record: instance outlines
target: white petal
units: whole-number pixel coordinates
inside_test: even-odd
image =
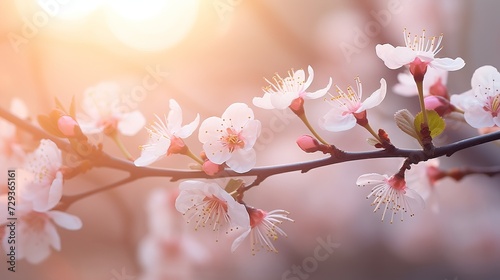
[[[331,87],[332,83],[332,79],[330,77],[328,85],[324,88],[311,93],[306,93],[303,97],[306,99],[316,99],[322,97],[328,92]]]
[[[226,164],[233,170],[238,173],[244,173],[248,171],[254,167],[256,163],[256,153],[254,149],[246,150],[245,150],[240,149],[233,152],[231,158],[226,161]]]
[[[419,208],[424,208],[425,206],[425,202],[423,198],[414,190],[412,189],[406,188],[406,192],[405,195],[410,198],[411,198],[414,203],[416,203]]]
[[[184,139],[188,137],[195,131],[199,124],[200,118],[199,114],[197,114],[196,118],[190,123],[189,124],[182,127],[177,131],[176,131],[174,135],[177,137]]]
[[[474,106],[465,111],[464,116],[466,122],[473,127],[476,128],[492,127],[495,124],[491,113],[486,111],[481,107],[483,106]]]
[[[225,124],[222,120],[221,118],[215,117],[209,117],[203,121],[199,129],[199,133],[198,137],[200,142],[202,143],[206,143],[208,141],[217,141],[226,133],[226,129]]]
[[[217,140],[215,141],[209,141],[203,144],[203,151],[204,149],[206,155],[209,160],[216,164],[221,164],[228,160],[231,156],[231,152],[229,150],[223,143]]]
[[[53,210],[48,212],[47,211],[47,215],[59,226],[65,229],[72,230],[77,230],[81,229],[82,225],[82,222],[79,217],[63,212],[55,210]]]
[[[276,93],[271,95],[270,98],[272,106],[277,109],[285,109],[290,106],[293,100],[299,97],[299,93],[297,92],[288,92],[284,93]]]
[[[309,64],[308,66],[308,76],[307,80],[302,86],[303,90],[307,90],[307,89],[312,83],[314,77],[314,73],[313,69]],[[305,80],[303,76],[301,81],[303,81]],[[304,71],[301,72],[304,73]]]
[[[356,125],[356,118],[350,113],[346,112],[339,108],[334,107],[321,119],[319,125],[324,129],[328,131],[336,132],[348,130],[352,128]]]
[[[380,81],[381,87],[370,95],[365,101],[363,101],[361,106],[359,107],[357,111],[358,113],[368,109],[370,109],[374,107],[379,105],[382,102],[386,95],[387,89],[386,81],[382,78]]]
[[[54,207],[58,204],[62,197],[63,187],[63,179],[62,174],[61,172],[57,172],[56,177],[52,183],[49,190],[47,205],[47,209],[46,209],[41,211],[44,211],[50,209]]]
[[[246,126],[242,132],[241,135],[245,142],[245,147],[244,145],[243,149],[249,149],[253,147],[256,141],[260,134],[261,130],[261,122],[257,120],[251,120]]]
[[[430,66],[438,69],[442,69],[448,71],[455,71],[460,69],[464,67],[465,63],[463,59],[459,57],[454,59],[448,58],[435,58],[430,62]]]
[[[122,117],[118,123],[117,129],[124,135],[128,136],[132,136],[136,134],[144,127],[146,123],[146,119],[140,111],[137,110],[132,112],[128,113],[122,115]]]
[[[275,109],[271,102],[271,94],[266,92],[263,96],[264,97],[254,97],[252,101],[252,102],[254,105],[263,109]]]
[[[237,131],[241,131],[246,124],[250,121],[254,119],[254,114],[251,108],[249,108],[246,104],[242,103],[233,103],[228,107],[222,115],[222,120],[226,123],[226,127],[231,128]]]
[[[356,184],[359,186],[364,186],[369,185],[367,186],[373,185],[380,184],[384,182],[386,178],[386,176],[380,174],[374,173],[371,173],[362,175],[357,179]]]
[[[399,83],[397,84],[393,87],[393,91],[398,94],[404,96],[414,96],[418,95],[418,93],[417,88],[412,75],[408,72],[404,72],[406,73],[399,73],[397,77]],[[424,84],[425,82],[425,77],[424,79]]]
[[[460,94],[455,94],[451,95],[450,99],[450,103],[455,106],[464,110],[465,110],[475,103],[478,103],[473,94],[473,90],[472,89],[470,90]]]
[[[180,129],[182,122],[182,110],[178,103],[173,99],[169,99],[169,110],[170,108],[167,118],[167,129],[170,131],[175,131],[179,129]]]
[[[396,48],[389,44],[382,45],[378,44],[376,47],[376,52],[378,57],[382,59],[387,67],[391,69],[395,69],[399,68],[404,65],[408,64],[414,60],[416,56],[415,52],[409,48],[405,47],[396,47]]]
[[[151,164],[166,155],[171,143],[171,139],[161,136],[152,133],[152,137],[147,145],[142,146],[141,156],[134,161],[135,166],[146,166]]]
[[[231,248],[231,252],[234,252],[242,243],[247,237],[250,233],[251,232],[251,228],[249,228],[249,229],[245,231],[238,237],[233,241]]]
[[[474,73],[471,80],[471,84],[472,88],[476,94],[476,95],[481,96],[487,93],[490,95],[495,95],[499,93],[495,91],[500,88],[500,74],[495,67],[487,65],[488,66],[483,66],[478,68]]]
[[[47,237],[49,243],[55,250],[60,251],[61,247],[61,243],[59,235],[56,228],[55,227],[51,222],[47,222],[45,225],[45,233]]]

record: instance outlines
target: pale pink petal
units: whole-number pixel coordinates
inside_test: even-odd
[[[475,128],[479,128],[490,127],[494,126],[495,122],[494,123],[493,118],[490,112],[486,111],[480,106],[475,106],[469,108],[465,111],[464,116],[465,119],[468,124]]]
[[[142,146],[141,156],[134,161],[135,166],[146,166],[151,164],[167,154],[167,152],[171,144],[171,139],[162,136],[157,134],[152,134],[148,144]]]
[[[464,67],[465,63],[463,59],[459,57],[454,59],[448,58],[435,58],[430,62],[430,66],[435,68],[444,70],[449,71],[455,71],[460,69]]]
[[[82,221],[76,216],[63,212],[55,210],[53,210],[48,212],[47,211],[47,215],[59,226],[65,229],[72,230],[77,230],[81,229],[82,225]]]
[[[370,173],[368,174],[361,175],[357,180],[356,183],[358,186],[374,185],[383,183],[387,179],[386,176],[381,175],[376,173]]]
[[[221,142],[217,140],[218,141],[209,141],[203,144],[203,149],[208,159],[214,163],[218,164],[222,164],[223,163],[231,157],[231,153],[227,147]]]
[[[288,92],[284,94],[282,93],[276,93],[271,95],[270,98],[272,106],[277,109],[285,109],[290,106],[293,100],[299,97],[299,94],[295,92]]]
[[[356,112],[358,113],[368,109],[370,109],[376,106],[377,106],[382,102],[386,95],[387,89],[386,81],[382,78],[380,81],[381,87],[373,93],[364,101],[363,101],[361,106],[360,107]]]
[[[20,234],[27,233],[22,237],[23,241],[22,243],[21,241],[18,247],[19,258],[24,257],[28,262],[33,264],[37,264],[49,257],[50,253],[50,247],[49,243],[50,243],[48,236],[42,233],[34,233],[30,234],[25,231]]]
[[[242,103],[234,103],[229,106],[222,115],[222,120],[226,123],[225,127],[231,128],[238,132],[241,131],[248,122],[254,119],[254,114],[252,110],[246,104]]]
[[[238,173],[243,173],[248,171],[254,167],[256,163],[256,153],[254,149],[246,150],[240,149],[233,152],[231,158],[226,161],[226,164],[233,170]]]
[[[332,79],[330,77],[328,85],[324,88],[311,93],[306,93],[303,97],[303,98],[308,99],[316,99],[322,97],[328,92],[331,87],[332,83]]]
[[[271,94],[266,92],[263,96],[264,97],[254,97],[252,101],[252,102],[254,105],[263,109],[274,109],[274,106],[272,105],[271,98]]]
[[[61,249],[61,243],[59,235],[56,228],[55,227],[51,222],[46,222],[44,232],[40,234],[45,234],[49,243],[55,250],[60,251]]]
[[[337,107],[333,107],[327,114],[320,119],[319,126],[328,131],[336,132],[343,131],[353,128],[356,124],[356,118],[352,114],[345,111]]]
[[[302,86],[303,90],[307,90],[307,89],[312,83],[314,77],[314,73],[313,69],[309,64],[308,69],[308,76],[307,80]],[[306,79],[304,78],[306,77],[302,76],[300,81],[304,81]],[[302,74],[304,74],[304,71],[300,70],[298,71],[302,71]],[[294,76],[295,78],[295,75]]]
[[[122,117],[118,123],[117,129],[124,135],[128,136],[132,136],[136,134],[144,127],[146,123],[146,119],[140,111],[137,110],[132,112],[128,113],[122,115]]]
[[[170,131],[176,131],[180,129],[182,122],[182,110],[178,103],[173,99],[169,99],[169,108],[170,110],[168,114],[167,121],[167,129]]]
[[[257,120],[251,120],[246,126],[244,130],[241,133],[242,138],[244,139],[245,145],[242,149],[249,149],[253,147],[256,141],[260,134],[261,130],[261,122]]]
[[[415,59],[416,55],[414,51],[409,48],[405,47],[394,47],[390,44],[386,44],[382,45],[378,44],[376,47],[376,53],[378,57],[382,59],[387,67],[391,69],[396,69],[411,62]]]
[[[406,73],[399,73],[397,77],[398,79],[398,84],[397,84],[393,87],[393,91],[398,94],[404,96],[414,96],[418,95],[418,93],[416,85],[412,75],[408,72],[408,73],[404,72]],[[425,76],[424,78],[424,83],[425,81]]]
[[[198,137],[200,142],[202,143],[206,143],[208,141],[218,141],[226,132],[225,124],[222,120],[221,118],[215,117],[209,117],[203,121],[199,129],[199,133]]]
[[[184,139],[190,136],[195,131],[199,124],[200,118],[199,114],[197,114],[196,118],[190,123],[182,127],[177,131],[173,134],[177,137]]]
[[[251,228],[249,228],[249,229],[245,231],[238,237],[233,241],[231,248],[231,252],[234,252],[242,243],[247,237],[250,233],[251,232]]]
[[[425,206],[425,202],[423,198],[414,190],[409,188],[406,188],[405,193],[405,195],[411,199],[410,201],[414,202],[415,205],[420,208],[424,208]],[[412,206],[411,204],[410,206]]]

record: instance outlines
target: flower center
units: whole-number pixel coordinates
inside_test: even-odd
[[[499,94],[495,96],[488,96],[487,99],[487,105],[482,108],[486,111],[492,112],[491,113],[493,117],[497,117],[500,113],[500,94]]]
[[[232,153],[235,149],[242,148],[244,147],[245,143],[240,134],[241,133],[238,133],[234,130],[230,128],[227,128],[227,135],[222,137],[222,141],[224,145],[228,147],[229,151]]]
[[[345,115],[350,113],[354,113],[361,105],[362,87],[359,77],[356,77],[355,82],[356,80],[357,90],[356,92],[351,85],[347,87],[347,93],[343,91],[335,84],[337,95],[330,98],[331,101],[334,101],[341,106],[348,110],[342,114]]]
[[[305,81],[301,78],[294,78],[294,73],[293,69],[288,72],[288,77],[283,78],[276,73],[273,79],[274,83],[270,82],[269,80],[265,79],[270,85],[262,89],[266,92],[272,93],[275,92],[284,94],[289,93],[301,93],[301,88]]]

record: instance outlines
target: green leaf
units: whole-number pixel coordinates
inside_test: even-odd
[[[433,139],[434,138],[439,135],[443,132],[446,126],[444,119],[441,117],[439,115],[436,111],[432,110],[426,110],[427,114],[429,130],[430,130],[430,135]],[[424,113],[420,112],[415,116],[414,125],[415,129],[420,133],[421,127],[422,122],[423,124],[423,114]]]
[[[243,180],[241,179],[230,179],[230,180],[227,184],[225,188],[225,191],[229,193],[231,193],[235,191],[243,185]]]

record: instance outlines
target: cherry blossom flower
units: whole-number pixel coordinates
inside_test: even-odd
[[[210,255],[207,249],[193,237],[190,233],[185,231],[185,225],[175,208],[175,201],[178,195],[178,191],[164,188],[160,188],[153,191],[150,195],[147,204],[148,232],[146,236],[140,242],[138,255],[140,263],[143,268],[143,277],[140,279],[194,279],[192,273],[196,265],[201,265],[205,263],[209,260]]]
[[[279,235],[287,237],[285,232],[278,226],[284,221],[294,222],[295,221],[288,217],[289,212],[282,210],[275,210],[268,212],[262,210],[246,207],[250,217],[250,228],[242,233],[233,243],[231,250],[234,252],[246,238],[250,235],[251,249],[253,255],[262,248],[270,252],[278,252],[272,242],[278,240]]]
[[[175,203],[176,209],[183,214],[188,223],[194,223],[196,230],[200,228],[209,228],[218,233],[222,229],[226,229],[226,232],[239,228],[247,228],[250,224],[249,216],[244,205],[239,203],[230,195],[216,183],[208,183],[200,181],[190,180],[181,183],[179,187],[180,193]]]
[[[362,175],[358,178],[356,184],[359,186],[373,186],[371,192],[367,197],[368,200],[371,196],[376,196],[371,206],[375,206],[374,213],[382,207],[383,208],[382,221],[383,221],[388,210],[392,212],[390,222],[393,223],[394,218],[399,212],[402,222],[404,217],[404,213],[409,212],[410,216],[414,216],[412,208],[412,204],[416,203],[416,206],[423,207],[424,201],[420,195],[414,190],[408,187],[404,178],[397,174],[392,176],[371,173]]]
[[[178,103],[173,98],[169,102],[170,111],[165,118],[165,122],[162,121],[160,117],[156,116],[158,120],[151,127],[147,129],[149,133],[149,142],[141,147],[142,151],[140,157],[134,162],[136,166],[146,166],[160,159],[165,156],[176,152],[179,148],[183,147],[184,143],[181,139],[185,139],[191,135],[197,127],[199,123],[199,113],[192,122],[186,125],[182,126],[182,110]]]
[[[53,210],[39,212],[34,210],[31,201],[24,199],[26,190],[23,183],[17,184],[16,214],[17,218],[16,229],[16,259],[26,259],[29,263],[37,264],[46,259],[51,253],[50,247],[60,252],[61,246],[61,241],[55,225],[70,230],[79,230],[82,226],[82,222],[78,217],[61,211]],[[6,231],[2,239],[2,245],[5,251],[9,252],[11,244],[9,242],[9,233]],[[7,217],[7,211],[0,211],[0,219],[7,222],[0,226],[9,228],[9,223]],[[7,210],[7,194],[0,196],[0,207]]]
[[[343,91],[336,85],[338,95],[331,97],[330,102],[333,108],[320,120],[320,126],[326,130],[335,132],[348,130],[355,126],[358,118],[362,118],[366,117],[364,114],[367,109],[370,109],[380,104],[385,97],[387,88],[385,79],[380,80],[381,87],[370,95],[365,101],[361,102],[362,94],[362,85],[360,79],[356,78],[355,80],[357,85],[357,91],[350,86],[347,89],[347,93]]]
[[[146,121],[142,113],[138,110],[132,111],[130,107],[121,102],[122,98],[120,91],[119,85],[111,82],[104,82],[85,90],[82,105],[84,114],[78,114],[77,118],[83,133],[90,134],[104,133],[111,135],[119,131],[121,134],[129,136],[135,135],[145,125]]]
[[[428,68],[423,81],[423,92],[424,96],[435,95],[445,97],[447,96],[446,83],[447,83],[448,71],[440,69]],[[393,87],[393,91],[398,94],[404,96],[418,96],[418,91],[414,79],[412,75],[408,70],[403,73],[399,73],[397,79],[398,77],[398,83]]]
[[[435,58],[435,55],[442,49],[441,44],[443,36],[435,37],[431,37],[428,41],[425,36],[425,31],[423,31],[421,36],[415,35],[413,39],[409,33],[407,33],[405,28],[404,33],[405,46],[403,47],[399,46],[395,47],[389,44],[378,44],[376,47],[377,56],[382,59],[387,67],[391,69],[396,69],[405,65],[409,65],[417,61],[429,65],[434,68],[449,71],[453,71],[461,69],[465,64],[464,60],[459,57],[454,59],[448,58]]]
[[[451,96],[451,103],[464,111],[464,117],[466,122],[474,128],[482,128],[487,127],[500,126],[500,74],[494,66],[482,66],[475,71],[472,77],[471,82],[472,89],[461,94]]]
[[[234,103],[226,109],[221,118],[215,117],[211,117],[205,120],[201,125],[199,131],[199,139],[203,144],[203,149],[208,159],[215,164],[221,164],[225,162],[230,168],[239,173],[243,173],[248,171],[255,166],[256,160],[256,154],[253,147],[261,130],[261,125],[260,121],[254,119],[254,113],[246,104],[240,103]]]
[[[33,209],[36,211],[46,211],[54,207],[60,200],[62,196],[63,186],[63,175],[61,171],[62,163],[62,157],[61,152],[55,143],[47,139],[42,139],[38,148],[32,153],[27,156],[24,169],[31,173],[30,182],[26,185],[26,190],[25,198],[33,202]]]
[[[253,98],[253,104],[258,107],[265,109],[285,109],[292,104],[293,101],[298,98],[307,99],[316,99],[325,95],[331,87],[332,81],[331,77],[328,84],[325,88],[312,92],[306,92],[313,80],[314,74],[312,67],[308,65],[308,77],[306,81],[305,76],[305,72],[301,69],[296,71],[292,71],[287,77],[283,78],[276,74],[277,75],[273,78],[274,83],[266,79],[269,84],[264,90],[264,94],[263,97],[257,97]]]

